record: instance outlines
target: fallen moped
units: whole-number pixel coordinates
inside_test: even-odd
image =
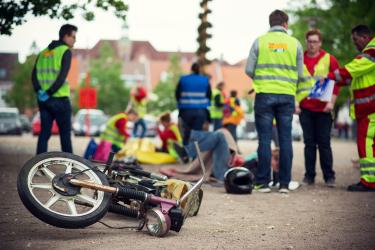
[[[165,236],[171,230],[179,232],[185,220],[191,213],[190,209],[194,207],[193,215],[197,215],[203,195],[202,186],[205,169],[198,143],[194,143],[202,170],[202,178],[183,193],[179,199],[164,198],[165,184],[167,177],[162,175],[151,173],[135,167],[131,164],[124,163],[120,166],[112,163],[114,154],[110,155],[109,160],[105,163],[90,161],[73,154],[61,152],[49,152],[38,155],[26,162],[18,175],[17,186],[19,195],[26,208],[37,218],[53,226],[64,228],[84,228],[101,220],[108,212],[112,212],[140,220],[137,229],[141,230],[145,226],[151,235],[159,237]]]

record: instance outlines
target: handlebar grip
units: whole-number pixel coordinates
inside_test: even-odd
[[[169,178],[167,176],[159,174],[154,173],[150,173],[150,177],[157,180],[161,181],[165,181]]]
[[[145,201],[148,199],[148,194],[145,192],[135,190],[119,186],[118,189],[117,196],[122,196],[127,198],[136,200],[144,202]]]

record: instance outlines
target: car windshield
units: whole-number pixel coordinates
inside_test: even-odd
[[[105,116],[101,115],[97,115],[91,114],[89,115],[90,121],[90,123],[94,125],[100,125],[105,122]],[[81,124],[85,123],[86,119],[86,115],[84,114],[77,116],[77,122],[81,123]]]

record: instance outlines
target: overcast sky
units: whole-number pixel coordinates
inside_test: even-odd
[[[177,50],[194,52],[198,45],[196,41],[199,22],[198,15],[201,10],[199,4],[200,0],[126,0],[129,6],[129,11],[127,17],[127,22],[129,26],[128,35],[131,40],[148,40],[156,49],[164,51],[172,51]],[[212,12],[209,16],[209,20],[214,26],[208,31],[214,36],[209,41],[208,45],[212,50],[209,55],[209,59],[218,58],[223,55],[224,59],[231,63],[235,63],[247,57],[251,44],[256,37],[266,32],[269,28],[268,19],[269,14],[275,9],[288,9],[288,0],[264,0],[260,1],[250,0],[215,0],[208,3]],[[67,21],[61,20],[52,20],[47,17],[36,17],[30,16],[27,22],[15,28],[12,36],[0,36],[0,52],[19,52],[21,62],[29,52],[32,41],[35,41],[40,49],[46,47],[51,40],[58,38],[58,29]],[[119,39],[124,33],[122,29],[122,22],[115,17],[111,12],[96,11],[96,19],[90,23],[78,16],[68,22],[79,26],[75,48],[91,48],[99,39]]]

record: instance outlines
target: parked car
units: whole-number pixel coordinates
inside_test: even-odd
[[[146,126],[146,131],[145,136],[148,137],[153,137],[157,136],[157,120],[154,116],[150,115],[146,115],[142,118],[145,120]],[[129,121],[128,123],[127,121],[127,128],[128,132],[132,135],[133,130],[134,126],[134,123]],[[139,127],[138,132],[140,134],[141,129]]]
[[[76,114],[74,118],[73,127],[73,131],[76,136],[85,136],[88,131],[88,135],[93,136],[99,136],[101,132],[103,132],[105,128],[105,124],[108,119],[108,116],[104,114],[105,113],[101,110],[97,109],[80,109]],[[89,119],[90,120],[86,120],[88,115]],[[89,129],[88,127],[89,124]]]
[[[26,115],[20,115],[20,119],[22,130],[22,131],[26,132],[30,132],[31,130],[31,123],[29,119]]]
[[[41,130],[41,125],[40,114],[38,111],[34,116],[32,120],[32,134],[35,135],[35,136],[40,134]],[[53,122],[51,133],[55,135],[58,134],[59,134],[59,130],[55,119]]]
[[[238,126],[237,133],[239,133],[239,134],[238,138],[243,139],[257,140],[258,136],[257,132],[255,128],[255,123],[249,127],[251,127],[251,130],[250,128],[244,129],[245,125],[242,124],[242,123]],[[301,141],[303,136],[302,128],[299,121],[299,116],[294,114],[293,116],[292,125],[292,140],[297,141]],[[247,127],[250,125],[248,124],[245,126]],[[244,130],[249,132],[243,132]]]
[[[21,122],[19,116],[19,112],[18,108],[0,108],[0,134],[5,134],[22,135],[22,129]]]

